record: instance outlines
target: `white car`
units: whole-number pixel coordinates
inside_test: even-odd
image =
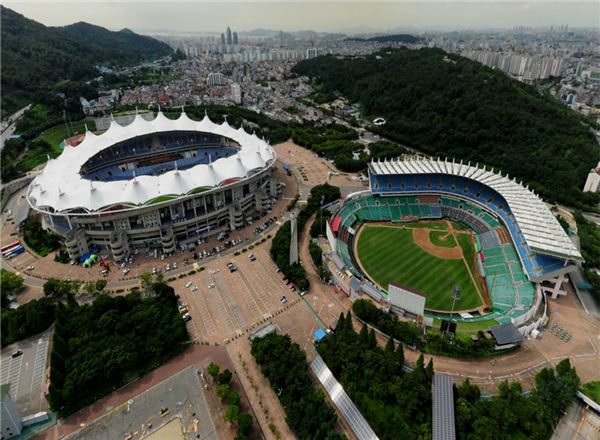
[[[126,269],[128,268],[124,269],[123,269],[122,273],[124,274],[122,275],[127,275],[130,271],[130,269]]]
[[[32,265],[28,266],[27,266],[26,270],[29,271],[33,270],[34,268],[34,266],[30,266]]]
[[[170,264],[167,264],[166,267],[166,271],[169,271],[171,268]]]
[[[153,267],[152,269],[152,273],[154,276],[157,272],[157,271],[156,267]]]
[[[185,286],[186,288],[190,288],[192,286],[192,282],[190,281],[188,281]]]
[[[194,292],[198,291],[198,287],[197,286],[193,286],[191,289],[192,292]]]
[[[213,283],[209,283],[208,286],[209,289],[213,289],[215,286]]]
[[[177,269],[177,264],[175,261],[172,265],[173,270],[174,269]]]
[[[211,272],[211,274],[215,274],[219,272],[219,269],[212,269]]]

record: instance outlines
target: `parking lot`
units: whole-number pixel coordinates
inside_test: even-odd
[[[22,416],[30,415],[47,409],[47,403],[44,396],[46,364],[48,359],[48,349],[51,332],[47,331],[38,336],[22,341],[7,347],[1,351],[0,362],[0,383],[10,383],[10,395],[15,402]],[[23,351],[20,355],[13,357],[18,351]]]
[[[188,327],[193,338],[200,341],[222,343],[242,334],[257,324],[269,318],[279,309],[284,308],[283,295],[289,301],[296,296],[283,281],[283,277],[276,271],[276,267],[268,255],[269,240],[237,256],[232,255],[213,261],[206,265],[204,270],[198,273],[173,282],[172,285],[181,297],[181,301],[187,304],[191,318]],[[235,272],[230,272],[227,263],[233,263],[236,268]],[[256,257],[253,262],[249,257],[252,253]]]

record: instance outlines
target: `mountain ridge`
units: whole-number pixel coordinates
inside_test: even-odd
[[[49,27],[28,18],[0,4],[0,17],[2,48],[1,82],[2,90],[2,113],[10,113],[30,102],[39,92],[49,90],[54,84],[66,80],[81,80],[90,79],[97,74],[95,66],[99,64],[133,65],[147,59],[155,59],[171,54],[173,50],[167,45],[152,38],[139,35],[132,32],[115,32],[87,23],[81,22],[61,27]]]
[[[433,156],[450,157],[482,163],[496,167],[516,178],[524,179],[531,188],[551,201],[558,201],[572,206],[589,207],[598,202],[598,195],[581,192],[588,172],[600,160],[600,150],[583,117],[562,106],[551,97],[542,95],[533,87],[514,80],[503,73],[457,55],[447,53],[440,49],[423,48],[416,50],[402,49],[385,49],[364,57],[343,57],[325,56],[299,62],[292,70],[295,74],[308,76],[320,84],[323,94],[335,95],[337,91],[354,103],[358,103],[365,118],[383,117],[387,120],[386,124],[373,130],[396,142]]]

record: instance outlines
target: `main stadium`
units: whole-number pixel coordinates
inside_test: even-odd
[[[49,161],[44,169],[31,183],[26,197],[32,209],[42,214],[47,227],[64,238],[70,258],[78,258],[96,246],[109,251],[117,262],[136,249],[147,250],[158,249],[167,254],[191,246],[200,239],[242,227],[257,215],[262,215],[271,207],[281,190],[280,184],[274,175],[275,152],[267,142],[241,128],[235,129],[226,122],[215,124],[206,116],[200,121],[193,121],[184,112],[173,121],[159,111],[154,119],[148,121],[138,114],[129,125],[123,126],[113,120],[108,130],[98,136],[87,130],[81,143],[74,147],[66,146],[59,157]]]
[[[377,301],[387,301],[392,310],[423,317],[427,321],[452,319],[461,322],[504,324],[513,323],[524,335],[536,327],[545,315],[543,289],[560,288],[567,274],[582,260],[581,254],[544,202],[532,191],[514,180],[478,166],[431,158],[409,157],[402,159],[370,162],[369,167],[369,190],[351,194],[337,207],[327,225],[327,236],[331,250],[330,260],[335,283],[349,295],[367,294]]]

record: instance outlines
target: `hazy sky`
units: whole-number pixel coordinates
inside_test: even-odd
[[[260,28],[290,31],[305,30],[328,31],[387,30],[399,27],[423,29],[460,29],[511,28],[516,25],[537,27],[550,25],[567,24],[572,27],[600,27],[600,1],[554,0],[514,1],[499,0],[457,1],[453,0],[439,1],[354,1],[320,2],[313,1],[295,2],[282,0],[266,2],[248,1],[232,1],[210,2],[204,1],[166,2],[151,1],[127,2],[105,1],[101,3],[90,1],[67,2],[41,1],[36,2],[14,1],[0,1],[4,4],[28,17],[47,25],[64,25],[79,21],[84,21],[116,30],[126,27],[136,31],[149,32],[155,31],[192,32],[222,32],[227,25],[236,30],[249,30]]]

